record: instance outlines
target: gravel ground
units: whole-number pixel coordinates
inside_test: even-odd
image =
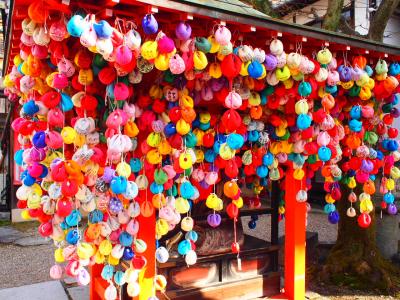
[[[399,299],[389,296],[382,295],[378,296],[362,296],[359,294],[354,295],[354,292],[351,292],[353,293],[349,295],[333,296],[332,296],[327,297],[331,300],[377,300],[388,299],[386,300],[393,299]]]
[[[328,286],[322,284],[318,286],[312,283],[310,283],[308,288],[313,291],[331,300],[366,300],[399,299],[398,297],[394,297],[385,295],[380,295],[379,292],[373,293],[375,292],[368,292],[355,290],[351,290],[345,287],[332,286],[332,285]],[[319,300],[318,298],[314,300]]]
[[[0,245],[0,266],[1,264],[0,273],[0,288],[7,288],[47,281],[51,280],[49,273],[49,269],[54,262],[53,254],[54,252],[52,245],[45,245],[25,247],[16,246],[11,244],[9,245]]]
[[[352,292],[352,293],[348,295],[334,296],[329,296],[328,298],[331,300],[377,300],[388,299],[386,300],[393,299],[398,299],[391,296],[382,295],[378,296],[362,296],[359,293],[355,294],[355,292]]]
[[[52,244],[24,247],[18,246],[11,244],[0,244],[0,279],[0,289],[5,288],[14,287],[51,280],[49,273],[50,268],[54,262],[54,248]],[[28,235],[39,235],[37,232],[37,224],[33,223],[27,223],[23,224],[17,224],[15,227]]]

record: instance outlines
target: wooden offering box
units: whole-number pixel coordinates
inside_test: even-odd
[[[258,230],[270,230],[271,242],[244,234],[243,226],[247,226],[247,223],[243,224],[240,217],[237,223],[237,240],[240,245],[241,270],[239,270],[237,255],[231,252],[231,244],[233,240],[233,220],[229,218],[225,212],[220,212],[222,219],[221,225],[216,228],[211,228],[205,220],[210,212],[203,201],[195,205],[191,215],[195,222],[195,231],[199,233],[199,239],[196,243],[197,263],[188,267],[184,258],[176,253],[177,242],[172,247],[169,260],[165,263],[157,265],[157,273],[165,276],[168,282],[167,289],[164,293],[157,293],[158,299],[169,300],[244,300],[277,295],[280,291],[280,275],[278,263],[278,259],[280,248],[278,244],[278,228],[279,186],[278,182],[272,182],[270,193],[266,191],[260,196],[262,205],[256,208],[246,205],[240,211],[240,216],[265,215],[271,215],[271,228],[265,228],[257,227]],[[173,240],[179,229],[169,234],[160,242],[164,245],[169,239]],[[123,299],[130,299],[126,294],[126,289],[123,289]],[[242,189],[243,195],[250,194],[248,190]],[[218,186],[217,192],[221,196],[222,192]],[[176,241],[182,240],[182,235]]]
[[[238,270],[237,258],[235,254],[230,253],[202,256],[198,257],[197,263],[193,266],[188,267],[182,258],[171,258],[167,263],[159,265],[158,273],[165,275],[168,281],[168,287],[166,292],[167,298],[162,294],[157,295],[161,299],[177,299],[181,300],[188,299],[192,300],[197,299],[252,299],[265,296],[275,295],[279,293],[280,283],[280,275],[277,271],[277,267],[276,263],[279,249],[279,245],[272,245],[264,241],[250,236],[244,235],[244,245],[240,254],[241,262],[241,271]]]

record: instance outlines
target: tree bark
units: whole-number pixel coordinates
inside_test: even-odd
[[[353,36],[357,36],[360,37],[367,38],[367,35],[363,35],[358,32],[349,24],[345,18],[346,17],[341,16],[340,21],[339,27],[337,28],[341,31],[340,32]]]
[[[322,24],[322,28],[331,31],[337,31],[338,28],[340,23],[341,14],[344,2],[344,0],[329,0],[328,2],[328,6],[327,11]]]
[[[385,30],[388,22],[391,16],[396,8],[399,4],[400,0],[382,0],[370,23],[368,37],[373,40],[382,42],[383,40]]]
[[[246,0],[242,2],[246,2],[253,6],[255,9],[271,17],[273,17],[278,18],[279,16],[274,10],[271,5],[270,1],[266,0]]]
[[[393,294],[399,290],[399,271],[390,262],[383,258],[376,244],[376,240],[375,211],[370,213],[372,220],[371,224],[368,228],[364,229],[358,226],[357,221],[357,217],[351,218],[346,215],[346,211],[350,204],[347,200],[350,191],[346,186],[340,186],[343,193],[342,200],[337,202],[337,207],[340,214],[340,220],[338,230],[338,238],[328,257],[326,264],[323,269],[322,276],[327,280],[337,285],[347,285],[357,289],[378,289],[387,293]],[[354,192],[358,195],[363,191],[360,188]],[[354,206],[357,211],[359,211],[358,201]]]

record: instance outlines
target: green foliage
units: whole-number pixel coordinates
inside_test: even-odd
[[[0,227],[5,226],[7,226],[11,224],[11,221],[9,220],[0,220]]]

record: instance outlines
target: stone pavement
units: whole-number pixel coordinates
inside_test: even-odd
[[[85,300],[89,299],[90,295],[89,286],[79,286],[74,278],[69,277],[65,277],[62,282],[67,293],[72,300]]]
[[[64,281],[47,281],[34,284],[26,285],[4,289],[0,289],[0,299],[3,300],[85,300],[89,299],[89,287],[78,286],[75,280],[71,279],[67,279]],[[30,230],[26,232],[21,231],[11,226],[0,226],[0,244],[11,245],[16,245],[22,247],[26,247],[37,246],[51,243],[51,239],[46,239],[37,234],[36,230]]]
[[[85,300],[89,299],[90,295],[89,287],[87,286],[75,286],[77,287],[72,287],[67,289],[67,292],[72,300]]]
[[[18,287],[5,289],[0,290],[0,299],[5,300],[60,300],[68,300],[68,297],[60,281],[50,281],[46,282]],[[83,300],[85,298],[80,298]]]
[[[64,287],[60,281],[48,281],[45,282],[17,287],[4,289],[0,289],[0,299],[3,300],[89,300],[89,286],[80,286]]]
[[[51,242],[51,240],[50,239],[46,239],[38,235],[33,235],[27,234],[18,230],[11,226],[1,226],[0,229],[0,244],[7,244],[11,243],[16,244],[16,245],[25,247],[26,246],[34,246],[46,244]]]
[[[24,233],[10,226],[3,226],[1,227],[0,228],[0,243],[12,243],[17,240],[21,238],[25,237]]]

